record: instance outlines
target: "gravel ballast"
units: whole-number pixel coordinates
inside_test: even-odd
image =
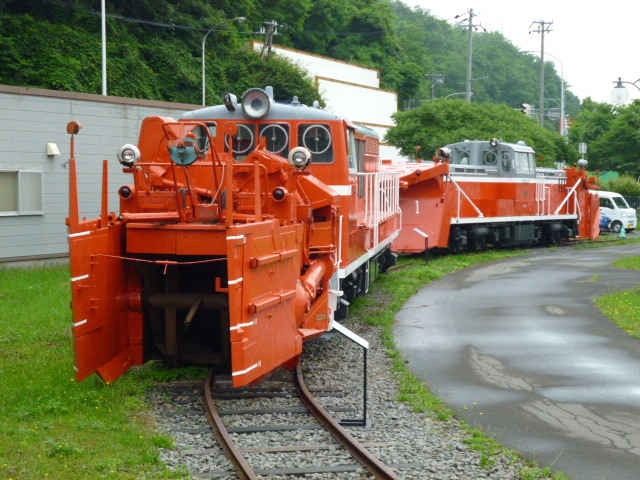
[[[425,413],[413,412],[408,404],[397,400],[399,384],[392,371],[392,363],[382,343],[379,327],[346,322],[346,326],[370,342],[367,365],[368,375],[367,427],[348,427],[350,434],[360,442],[386,442],[384,446],[368,448],[384,463],[402,467],[393,469],[402,479],[428,479],[457,480],[484,479],[518,479],[523,463],[505,454],[493,455],[489,461],[463,441],[471,435],[457,419],[439,420]],[[166,393],[172,388],[164,385],[150,395],[159,429],[174,438],[175,448],[162,451],[162,458],[169,466],[188,470],[197,478],[236,478],[233,473],[212,475],[198,474],[202,472],[233,472],[232,467],[211,433],[201,431],[207,424],[197,384],[190,393],[181,391],[176,395]],[[353,412],[335,415],[339,420],[345,416],[362,418],[362,379],[363,349],[334,330],[317,340],[306,344],[302,364],[306,384],[312,391],[336,390],[344,393],[338,396],[318,396],[319,402],[327,407],[351,407]],[[315,474],[304,477],[317,479],[372,478],[367,474],[338,473],[334,474]],[[322,462],[323,456],[344,455],[333,450],[319,450],[304,454]],[[291,442],[295,443],[295,432],[278,433],[280,443],[291,436]],[[318,433],[317,444],[326,443],[328,434]],[[265,434],[264,444],[273,444],[274,439]],[[283,406],[288,400],[276,399]],[[282,372],[283,378],[288,378],[289,372]]]

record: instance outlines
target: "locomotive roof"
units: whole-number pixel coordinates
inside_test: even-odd
[[[286,104],[271,102],[269,112],[259,120],[305,120],[322,121],[345,120],[344,118],[317,108],[312,108],[300,103]],[[220,105],[207,107],[184,113],[180,118],[185,119],[212,120],[252,120],[245,115],[240,104],[234,104],[235,110],[230,112],[225,105]]]
[[[455,148],[469,151],[473,147],[478,147],[481,149],[486,149],[490,147],[490,141],[473,140],[473,141],[466,140],[464,141],[446,145],[446,147],[451,149]],[[504,146],[508,147],[513,148],[514,151],[527,152],[534,152],[533,148],[527,145],[523,142],[513,143],[504,142],[500,141],[497,146]]]

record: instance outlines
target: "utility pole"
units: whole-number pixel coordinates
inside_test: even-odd
[[[435,87],[438,85],[442,85],[444,82],[444,78],[442,74],[438,73],[434,73],[432,74],[427,74],[425,75],[426,77],[431,79],[431,101],[433,102],[435,99]]]
[[[267,28],[263,27],[260,27],[260,31],[256,33],[265,34],[265,41],[261,53],[261,59],[265,58],[267,54],[271,53],[272,44],[274,35],[278,35],[278,26],[283,26],[278,24],[275,20],[268,22],[264,22]]]
[[[554,21],[548,22],[541,20],[536,21],[532,22],[529,33],[539,33],[541,36],[540,63],[540,77],[539,112],[539,122],[540,126],[544,126],[544,39],[545,33],[551,32],[550,27]],[[537,30],[531,30],[531,27],[537,24]]]
[[[473,33],[474,29],[482,25],[476,25],[472,22],[475,15],[473,9],[469,9],[467,12],[469,16],[467,25],[463,25],[464,28],[468,29],[468,58],[467,67],[466,90],[466,99],[470,104],[472,94],[471,90],[472,78],[472,70],[473,48]]]

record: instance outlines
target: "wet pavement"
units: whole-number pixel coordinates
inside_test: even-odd
[[[477,425],[508,448],[513,448],[543,466],[551,465],[577,480],[640,480],[640,343],[602,315],[593,302],[594,297],[640,285],[640,271],[612,268],[611,263],[622,256],[640,256],[640,244],[617,247],[577,250],[567,248],[480,265],[448,275],[424,288],[410,300],[396,316],[395,335],[398,346],[404,352],[409,368],[462,417],[472,425]]]

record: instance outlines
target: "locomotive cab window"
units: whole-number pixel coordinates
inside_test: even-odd
[[[363,198],[365,194],[365,156],[366,144],[365,140],[358,139],[356,142],[356,156],[357,160],[358,182],[358,197]]]
[[[352,174],[357,172],[357,149],[356,145],[355,132],[351,129],[347,129],[348,147],[348,156],[349,170]]]
[[[289,154],[289,125],[285,124],[267,124],[265,125],[260,125],[259,130],[259,136],[266,138],[266,147],[268,151],[279,154],[285,157]]]
[[[525,173],[527,174],[535,172],[535,161],[534,154],[530,152],[515,152],[515,156],[516,170],[519,173]]]
[[[193,129],[193,133],[195,136],[196,142],[200,155],[204,155],[208,153],[210,143],[209,138],[210,133],[209,134],[203,126],[198,125]],[[210,127],[208,126],[210,132]]]
[[[243,161],[255,148],[255,128],[254,124],[237,124],[238,130],[235,135],[225,135],[225,151],[233,154],[234,158],[238,161]]]
[[[312,163],[333,163],[333,148],[330,128],[328,125],[316,124],[310,125],[300,125],[298,135],[298,145],[306,148],[312,153]]]

